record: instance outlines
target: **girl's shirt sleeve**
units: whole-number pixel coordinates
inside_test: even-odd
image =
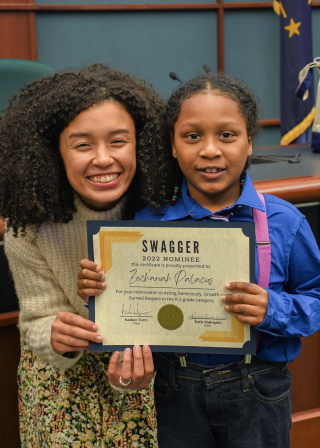
[[[277,293],[272,289],[267,289],[269,296],[269,300],[267,314],[263,322],[255,328],[274,336],[293,337],[307,336],[320,329],[320,253],[317,244],[306,219],[303,216],[299,221],[299,225],[291,244],[290,235],[285,243],[286,249],[288,253],[285,265],[280,267],[285,271],[286,280],[283,291]]]
[[[81,356],[81,354],[71,359],[55,353],[51,346],[51,326],[55,319],[59,311],[69,311],[75,313],[75,311],[40,251],[36,244],[35,234],[28,228],[25,236],[14,238],[11,232],[7,233],[5,239],[5,249],[8,259],[20,305],[19,326],[21,334],[27,345],[36,355],[44,361],[55,366],[56,368],[67,369],[73,366]]]

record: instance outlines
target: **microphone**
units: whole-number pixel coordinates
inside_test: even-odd
[[[170,72],[169,75],[170,78],[174,80],[176,80],[180,82],[180,84],[184,84],[183,83],[176,73],[174,72]]]
[[[211,68],[207,65],[205,65],[207,64],[203,65],[203,70],[208,74],[212,73],[212,72]]]

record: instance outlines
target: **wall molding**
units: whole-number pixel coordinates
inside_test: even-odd
[[[162,10],[166,11],[179,10],[212,10],[247,9],[273,9],[273,2],[258,2],[224,3],[223,0],[217,0],[217,3],[196,3],[174,4],[132,4],[124,5],[114,4],[110,5],[102,4],[95,5],[93,4],[78,4],[62,5],[53,4],[43,5],[32,3],[14,3],[6,2],[0,3],[0,11],[32,11],[36,12],[47,11],[59,11],[63,12],[70,11],[157,11]],[[313,7],[320,7],[320,1],[313,1],[311,5]]]
[[[280,126],[281,120],[279,119],[264,119],[266,120],[261,120],[259,121],[259,125],[262,127],[279,126]]]
[[[85,4],[55,5],[57,4],[49,5],[40,5],[38,4],[28,5],[21,3],[0,3],[0,10],[46,11],[102,11],[138,11],[179,10],[216,10],[221,9],[221,4],[223,8],[227,7],[219,0],[219,3],[208,4],[204,3],[176,4],[132,4],[124,5],[114,4],[110,5],[102,4],[95,5],[91,4]],[[257,3],[231,3],[228,5],[254,5]],[[262,4],[267,4],[272,7],[272,2]],[[240,8],[244,6],[240,6]]]

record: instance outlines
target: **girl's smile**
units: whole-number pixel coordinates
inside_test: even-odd
[[[252,140],[247,134],[246,121],[240,112],[237,102],[216,90],[198,93],[183,101],[178,118],[174,126],[174,134],[172,140],[172,149],[173,155],[178,161],[180,167],[187,180],[189,195],[205,208],[215,212],[233,204],[240,197],[240,175],[243,170],[248,156],[252,155]]]
[[[207,166],[209,167],[199,168],[197,169],[205,178],[210,179],[215,179],[222,175],[224,173],[225,169],[225,168],[217,166]]]
[[[131,116],[122,105],[116,102],[103,101],[102,103],[94,105],[79,114],[60,135],[60,150],[64,163],[68,179],[73,188],[90,208],[98,210],[105,210],[110,208],[125,194],[133,179],[136,168],[136,143],[134,122]]]

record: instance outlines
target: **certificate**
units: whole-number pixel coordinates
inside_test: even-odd
[[[98,296],[89,298],[89,319],[96,323],[103,338],[102,344],[90,342],[89,351],[108,351],[119,350],[136,345],[150,345],[153,351],[214,353],[223,354],[254,354],[256,349],[254,329],[248,325],[241,323],[231,314],[225,311],[221,296],[229,291],[224,287],[227,282],[234,281],[255,282],[255,242],[254,223],[158,222],[118,221],[87,221],[89,258],[97,263],[105,274],[107,288]]]

